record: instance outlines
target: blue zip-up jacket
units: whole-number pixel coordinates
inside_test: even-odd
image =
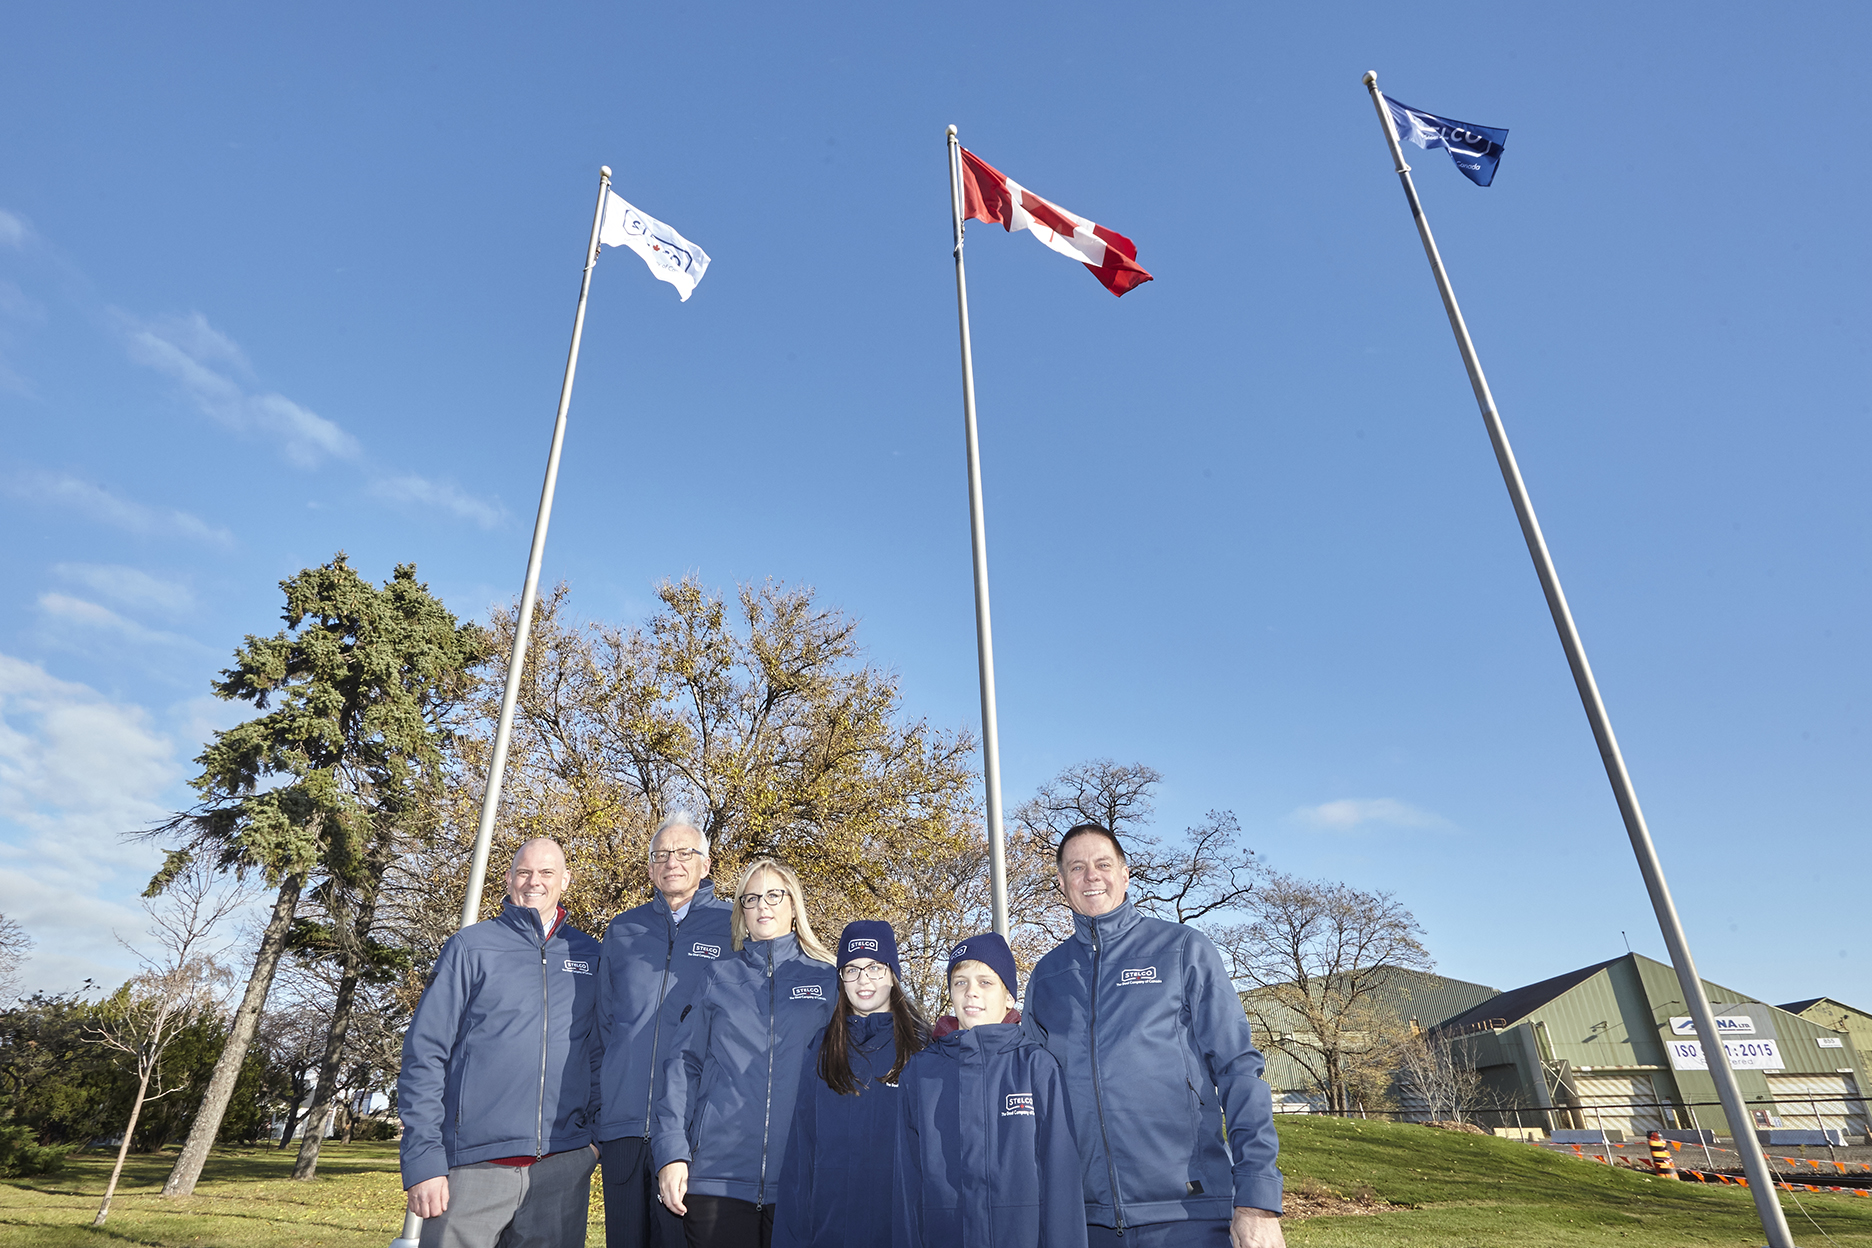
[[[602,1085],[603,1115],[596,1134],[600,1141],[649,1136],[650,1109],[663,1084],[660,1068],[669,1055],[678,1020],[694,1000],[715,962],[729,953],[732,905],[716,898],[712,879],[703,879],[679,925],[672,920],[670,907],[660,893],[646,904],[615,916],[604,934],[598,1020],[604,1049]]]
[[[1059,1063],[1016,1024],[992,1024],[948,1033],[910,1059],[900,1077],[901,1110],[896,1145],[896,1185],[890,1241],[892,1248],[1086,1248],[1087,1235],[1078,1156]]]
[[[859,1093],[838,1095],[820,1077],[817,1066],[824,1030],[807,1046],[780,1182],[771,1248],[882,1248],[890,1239],[889,1211],[878,1197],[892,1192],[893,1158],[891,1143],[898,1125],[899,1087],[881,1082],[895,1063],[893,1017],[888,1011],[849,1019],[850,1063]]]
[[[406,1033],[396,1099],[404,1130],[399,1151],[404,1189],[458,1167],[495,1158],[545,1155],[588,1146],[599,1117],[600,1050],[596,1014],[601,943],[562,921],[549,938],[537,911],[505,902],[500,916],[464,927],[446,942]]]
[[[1042,958],[1029,980],[1023,1021],[1059,1061],[1064,1074],[1083,1165],[1086,1221],[1116,1228],[1160,1222],[1231,1218],[1233,1205],[1281,1212],[1282,1177],[1276,1166],[1278,1146],[1263,1055],[1255,1049],[1242,1004],[1211,941],[1193,928],[1143,916],[1128,901],[1097,919],[1075,914],[1075,935]]]
[[[805,1049],[828,1019],[839,992],[835,967],[804,955],[792,933],[767,941],[745,941],[742,949],[716,963],[707,982],[676,1032],[652,1126],[651,1149],[656,1172],[675,1160],[689,1162],[688,1191],[770,1205],[776,1201]]]

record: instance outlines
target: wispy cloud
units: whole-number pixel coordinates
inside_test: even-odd
[[[474,523],[483,529],[493,529],[505,520],[507,513],[498,503],[492,503],[476,498],[450,483],[431,481],[416,474],[380,479],[371,485],[370,492],[377,497],[396,502],[410,502],[435,507]]]
[[[57,592],[48,592],[39,597],[36,603],[43,614],[66,628],[76,627],[104,633],[119,639],[142,645],[149,644],[194,647],[199,644],[181,635],[147,628],[101,605]]]
[[[154,536],[181,536],[223,547],[233,546],[234,537],[227,529],[215,526],[189,513],[175,509],[153,507],[121,497],[103,487],[68,474],[37,472],[23,474],[8,483],[8,491],[16,496],[59,504],[77,510],[93,521],[133,533]]]
[[[287,459],[300,467],[314,467],[328,459],[356,459],[362,454],[358,441],[341,427],[278,393],[253,393],[242,381],[251,377],[251,369],[237,344],[212,326],[199,312],[187,316],[148,322],[130,321],[127,337],[131,359],[173,379],[201,412],[233,431],[258,434],[276,442]]]
[[[16,247],[23,246],[32,236],[32,231],[24,217],[0,208],[0,245]]]
[[[137,892],[161,857],[155,847],[123,840],[122,833],[150,825],[165,813],[162,796],[182,776],[169,740],[153,727],[143,707],[111,701],[87,686],[58,679],[34,664],[0,653],[0,910],[23,925],[38,947],[23,976],[29,987],[67,989],[86,974],[106,974],[125,960],[113,941],[112,928],[130,936],[141,926],[139,913],[102,897]]]
[[[187,586],[162,579],[140,569],[121,565],[105,565],[67,562],[53,565],[53,573],[62,580],[79,585],[115,602],[134,609],[152,609],[173,615],[185,613],[194,606],[194,595]]]
[[[1447,818],[1394,798],[1357,799],[1345,798],[1296,809],[1290,816],[1298,822],[1321,831],[1351,831],[1372,824],[1414,829],[1449,830],[1455,826]]]

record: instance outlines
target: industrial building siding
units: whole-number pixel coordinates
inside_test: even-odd
[[[1518,1114],[1537,1113],[1547,1126],[1591,1127],[1593,1116],[1611,1116],[1610,1101],[1650,1098],[1619,1096],[1606,1085],[1589,1086],[1596,1105],[1578,1101],[1581,1080],[1645,1073],[1664,1106],[1661,1117],[1675,1128],[1706,1127],[1728,1135],[1731,1128],[1719,1105],[1713,1078],[1706,1070],[1671,1068],[1665,1042],[1672,1037],[1672,1020],[1688,1013],[1673,969],[1636,953],[1502,993],[1439,1025],[1435,1033],[1452,1041],[1483,1076],[1488,1098],[1503,1108],[1479,1110],[1482,1125],[1519,1125]],[[1702,987],[1719,1015],[1747,1016],[1750,1038],[1775,1042],[1784,1070],[1738,1069],[1736,1079],[1750,1112],[1766,1111],[1799,1128],[1808,1098],[1830,1103],[1840,1124],[1856,1136],[1866,1130],[1866,1114],[1854,1114],[1838,1075],[1849,1074],[1858,1088],[1872,1087],[1872,1069],[1861,1051],[1840,1043],[1843,1033],[1706,980]],[[1790,1092],[1809,1076],[1825,1081],[1810,1092]]]
[[[1581,1116],[1589,1129],[1614,1129],[1637,1135],[1666,1129],[1665,1111],[1658,1106],[1660,1098],[1649,1073],[1576,1075],[1573,1081]]]
[[[1851,1074],[1773,1073],[1767,1075],[1768,1088],[1775,1102],[1775,1113],[1790,1128],[1822,1127],[1843,1129],[1855,1133],[1864,1133],[1868,1129],[1864,1103],[1851,1099],[1860,1095]]]

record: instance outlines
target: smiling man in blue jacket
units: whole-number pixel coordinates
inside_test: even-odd
[[[404,1131],[399,1152],[409,1210],[424,1219],[421,1248],[580,1248],[585,1243],[590,1181],[597,1159],[593,1133],[598,1120],[600,1059],[596,1011],[600,946],[594,938],[567,925],[559,900],[570,880],[561,848],[549,838],[524,843],[506,875],[508,896],[498,917],[463,928],[445,944],[407,1032],[397,1090]]]
[[[649,1141],[652,1107],[663,1091],[662,1065],[673,1053],[676,1028],[718,960],[730,953],[732,904],[716,897],[710,874],[710,847],[693,814],[679,810],[663,820],[650,842],[649,875],[656,894],[648,903],[615,916],[605,931],[599,1020],[604,1040],[602,1121],[598,1133],[603,1161],[607,1248],[683,1248],[685,1237],[682,1221],[656,1200]]]
[[[1125,897],[1130,875],[1123,848],[1111,830],[1088,822],[1066,832],[1056,852],[1060,886],[1074,914],[1075,934],[1044,957],[1030,976],[1024,1020],[1061,1065],[1082,1165],[1090,1248],[1281,1248],[1282,1180],[1269,1090],[1239,997],[1212,942],[1193,928],[1141,915]]]

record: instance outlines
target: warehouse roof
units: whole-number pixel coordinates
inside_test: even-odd
[[[1457,1030],[1496,1019],[1513,1024],[1620,960],[1612,959],[1497,995],[1452,1018],[1439,1023],[1436,1030]]]

